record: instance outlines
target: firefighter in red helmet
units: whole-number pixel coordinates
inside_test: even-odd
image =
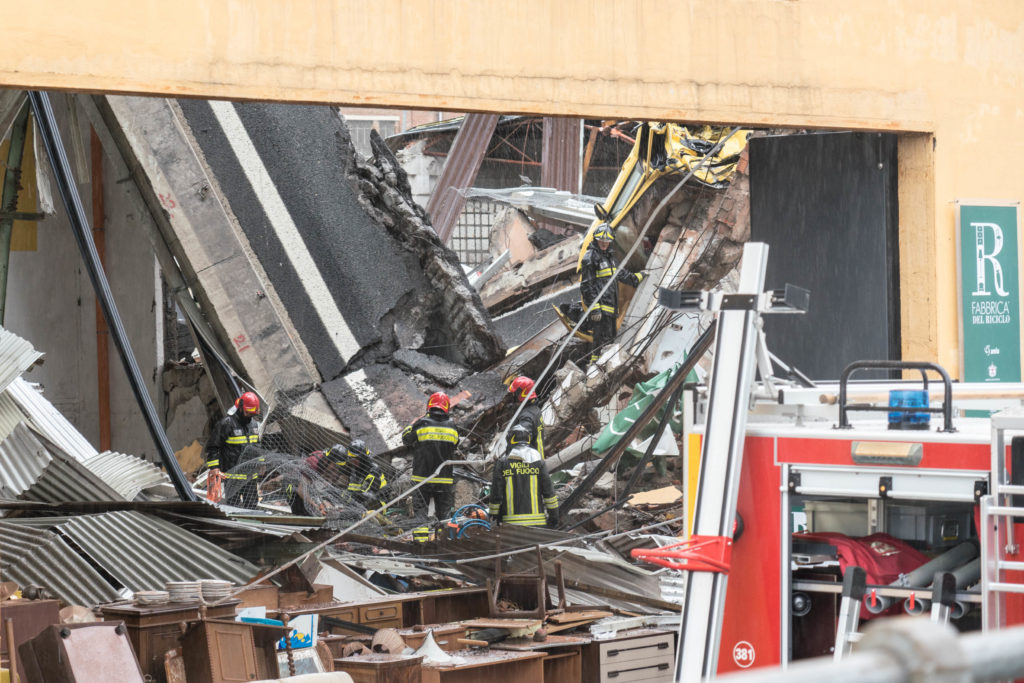
[[[403,433],[403,443],[411,451],[413,461],[412,480],[414,484],[424,481],[443,463],[453,459],[459,440],[459,435],[449,415],[450,407],[449,397],[444,392],[436,392],[430,396],[427,405],[427,413],[405,429]],[[413,530],[414,539],[421,542],[426,541],[430,531],[426,524],[430,500],[434,501],[435,515],[439,520],[448,518],[454,501],[454,482],[451,465],[442,469],[438,476],[417,490],[413,496],[414,514],[421,524]]]
[[[259,473],[255,463],[251,470],[235,471],[240,464],[260,458],[258,453],[249,450],[259,444],[259,431],[260,399],[254,392],[245,392],[236,399],[233,409],[214,426],[206,445],[206,463],[212,477],[222,476],[224,480],[224,503],[240,507],[255,508],[258,501],[257,488]]]
[[[509,385],[508,395],[517,403],[525,403],[519,413],[514,426],[520,425],[526,428],[530,435],[529,445],[540,453],[541,459],[545,457],[543,442],[543,422],[537,396],[534,390],[535,384],[531,378],[524,376],[517,376]]]

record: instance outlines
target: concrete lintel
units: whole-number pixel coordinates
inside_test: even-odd
[[[312,387],[321,380],[291,321],[253,255],[218,188],[183,129],[172,101],[148,98],[109,97],[105,99],[110,112],[112,132],[152,212],[164,242],[184,274],[189,287],[235,363],[264,395],[271,396],[276,388]]]

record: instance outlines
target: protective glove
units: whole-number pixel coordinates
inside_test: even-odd
[[[553,510],[549,510],[547,513],[547,528],[554,529],[558,528],[559,524],[559,513],[557,509]]]
[[[491,523],[493,527],[499,527],[502,522],[502,515],[490,515],[489,518]]]
[[[595,309],[590,313],[589,317],[592,322],[599,322],[602,318],[602,311]]]

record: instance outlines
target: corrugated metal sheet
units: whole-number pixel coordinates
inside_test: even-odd
[[[133,500],[144,489],[163,484],[171,484],[170,479],[159,467],[136,456],[108,451],[88,459],[83,465],[112,488],[119,492],[127,500]]]
[[[433,227],[442,243],[447,244],[465,202],[465,197],[460,193],[473,184],[498,122],[499,116],[495,114],[469,113],[465,118],[455,138],[436,186],[427,204],[426,211],[430,216]]]
[[[0,326],[0,392],[4,389],[14,380],[40,360],[44,354],[34,349],[31,343]]]
[[[0,445],[0,479],[5,489],[16,494],[20,499],[34,501],[56,503],[75,501],[109,501],[125,500],[120,494],[75,460],[45,442],[25,424],[21,422]]]
[[[13,581],[22,586],[32,584],[41,586],[68,604],[92,606],[120,598],[118,591],[112,586],[92,567],[55,534],[45,530],[24,527],[20,525],[0,522],[0,568],[3,580]]]
[[[558,117],[545,117],[543,121],[541,185],[574,193],[579,192],[580,149],[581,119]]]
[[[34,437],[24,422],[18,424],[0,445],[0,482],[9,494],[19,496],[36,482],[49,462],[53,459],[41,441]]]
[[[7,391],[30,420],[32,425],[48,439],[77,460],[85,460],[99,453],[79,431],[40,393],[30,383],[19,377],[8,386]]]
[[[28,417],[21,409],[11,396],[7,391],[0,393],[0,441],[7,438],[17,424],[27,421]]]
[[[126,500],[119,492],[106,484],[75,460],[58,456],[47,465],[35,483],[18,497],[25,500],[52,503],[60,503],[86,501],[115,501]]]
[[[167,521],[140,513],[124,511],[72,517],[56,529],[58,533],[70,539],[96,563],[133,591],[163,589],[167,581],[210,579],[229,580],[241,585],[256,575],[258,568],[242,558],[231,554]]]

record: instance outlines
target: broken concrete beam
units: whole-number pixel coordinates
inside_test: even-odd
[[[479,293],[471,286],[455,253],[445,246],[431,228],[428,216],[422,208],[412,200],[406,173],[375,131],[371,131],[371,146],[375,154],[370,161],[354,158],[350,174],[361,190],[358,201],[368,215],[397,239],[403,247],[418,257],[423,272],[430,284],[441,297],[431,321],[439,327],[438,334],[451,342],[449,359],[479,370],[487,367],[503,357],[504,348],[481,301]]]
[[[510,310],[523,301],[531,299],[537,289],[559,278],[570,279],[574,277],[577,260],[582,243],[582,237],[573,237],[536,253],[533,258],[514,268],[504,271],[491,280],[481,291],[482,300],[492,314]]]
[[[429,355],[410,349],[400,349],[392,355],[392,361],[400,367],[423,376],[429,380],[445,387],[452,387],[469,374],[468,370],[462,366],[450,362],[436,356]]]
[[[510,253],[509,260],[512,267],[516,266],[533,258],[537,250],[530,240],[535,228],[525,216],[518,210],[512,207],[502,207],[495,215],[491,230],[489,243],[491,255],[496,257],[506,250]]]
[[[311,358],[303,348],[287,310],[252,255],[251,248],[239,230],[229,203],[183,128],[182,117],[172,101],[154,98],[108,96],[99,101],[104,119],[151,212],[161,234],[152,236],[162,243],[156,253],[170,251],[187,280],[188,285],[238,368],[263,392],[269,393],[275,381],[284,386],[311,386],[319,380]],[[174,264],[164,264],[165,270]]]

